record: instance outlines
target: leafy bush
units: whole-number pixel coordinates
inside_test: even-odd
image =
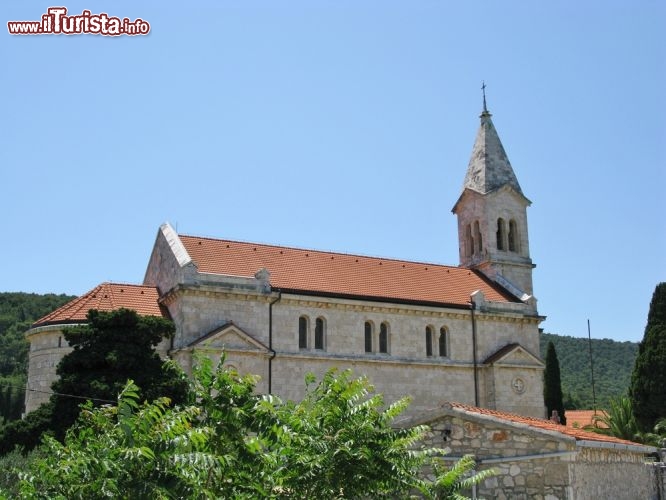
[[[118,405],[95,408],[87,403],[77,424],[67,432],[64,444],[52,438],[45,438],[44,456],[32,461],[20,484],[20,494],[30,498],[289,498],[406,498],[416,492],[427,498],[460,498],[459,491],[489,476],[490,471],[469,475],[475,462],[467,457],[450,469],[441,469],[437,459],[442,450],[420,448],[417,444],[429,429],[423,426],[406,429],[394,429],[391,424],[407,405],[407,399],[385,407],[365,378],[352,379],[350,372],[329,371],[319,383],[309,376],[307,394],[300,403],[283,402],[273,397],[254,393],[255,379],[220,366],[214,371],[210,360],[202,357],[194,371],[191,396],[197,404],[170,406],[167,397],[139,404],[139,388],[129,381],[118,398]],[[439,473],[434,482],[421,478],[422,469],[429,464]]]

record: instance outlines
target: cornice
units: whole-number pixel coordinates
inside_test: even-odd
[[[201,285],[178,285],[166,293],[160,298],[160,303],[167,306],[173,305],[179,297],[187,296],[204,297],[214,297],[221,300],[251,301],[269,303],[281,295],[281,299],[275,307],[279,307],[287,305],[297,307],[324,309],[355,312],[372,313],[466,320],[470,320],[470,311],[463,309],[451,309],[443,307],[402,304],[392,304],[381,302],[302,295],[287,293],[280,295],[278,291],[268,293],[223,289],[215,286]],[[509,312],[485,311],[477,310],[475,316],[478,321],[487,322],[499,322],[537,325],[546,318],[540,316],[522,315],[513,311]],[[491,306],[495,303],[487,302]]]

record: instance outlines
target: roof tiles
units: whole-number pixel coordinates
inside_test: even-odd
[[[121,308],[134,309],[139,315],[158,316],[166,316],[158,304],[159,294],[155,287],[139,285],[107,283],[103,283],[80,297],[71,301],[35,322],[32,328],[53,324],[85,322],[87,314],[90,309],[95,309],[103,311],[109,311]]]
[[[566,410],[565,414],[567,427],[574,427],[581,428],[586,426],[595,424],[594,419],[595,415],[601,417],[606,413],[602,410]],[[603,428],[607,428],[607,426],[601,422],[597,421],[595,426]]]
[[[536,428],[560,433],[574,438],[578,441],[594,441],[635,446],[639,444],[633,442],[613,437],[555,423],[549,420],[523,416],[505,412],[476,407],[456,402],[450,402],[451,407],[469,413],[492,416],[497,418],[515,423],[524,424]]]
[[[434,264],[285,247],[181,235],[180,239],[199,271],[205,273],[250,277],[263,268],[269,270],[271,286],[286,291],[293,291],[334,296],[355,297],[400,302],[468,307],[471,293],[481,289],[487,300],[498,302],[520,302],[515,297],[477,272],[464,268]]]

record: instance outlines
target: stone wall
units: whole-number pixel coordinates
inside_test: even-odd
[[[230,322],[276,353],[272,363],[272,391],[283,398],[298,399],[303,396],[305,373],[312,372],[320,377],[328,368],[353,369],[356,376],[367,375],[377,392],[384,394],[387,403],[405,396],[411,396],[410,414],[435,407],[445,400],[474,404],[474,374],[470,312],[466,310],[386,304],[374,302],[263,293],[255,290],[241,290],[235,282],[226,286],[219,276],[217,286],[184,286],[170,293],[165,302],[178,328],[173,347],[177,349],[196,343],[197,339]],[[491,402],[485,387],[484,367],[479,366],[480,404],[510,408],[528,415],[543,417],[541,366],[528,359],[523,365],[517,364],[502,368],[500,377],[494,385]],[[495,311],[491,313],[478,312],[478,360],[511,342],[517,342],[530,348],[538,344],[538,318],[521,316],[512,311],[504,316]],[[448,333],[448,356],[426,356],[425,331],[430,325],[437,334],[443,326]],[[307,316],[310,326],[308,348],[299,350],[298,334],[299,319]],[[314,348],[314,325],[317,318],[323,319],[325,326],[324,350]],[[388,354],[378,352],[378,330],[381,323],[389,324]],[[364,328],[366,320],[376,326],[372,353],[365,353]],[[255,374],[268,375],[268,360],[263,358],[252,364]],[[511,390],[512,380],[519,375],[525,382],[525,391],[520,393]],[[269,305],[272,301],[272,347],[269,338]],[[179,362],[186,365],[185,354],[179,354]],[[247,360],[238,366],[250,366]],[[432,354],[438,354],[435,343]]]
[[[611,499],[615,500],[662,499],[663,479],[660,464],[646,463],[645,454],[652,448],[639,445],[634,446],[596,441],[583,441],[559,432],[535,428],[523,423],[515,423],[484,415],[462,415],[445,406],[438,412],[405,422],[405,426],[425,423],[432,428],[423,444],[428,447],[450,449],[444,460],[449,461],[467,454],[473,455],[477,461],[477,470],[495,469],[496,475],[483,481],[477,488],[478,497],[490,499],[585,500]]]
[[[467,454],[472,454],[477,458],[479,465],[477,470],[494,469],[498,474],[486,480],[476,489],[481,498],[507,499],[529,499],[551,500],[571,498],[569,484],[570,480],[568,467],[575,454],[575,442],[573,438],[555,439],[551,436],[535,433],[528,428],[521,429],[495,422],[476,422],[453,416],[447,416],[430,423],[432,429],[425,444],[430,447],[450,448],[450,457],[460,457]]]
[[[28,331],[27,339],[30,343],[30,349],[28,355],[28,379],[25,398],[25,412],[28,413],[36,409],[42,404],[48,401],[50,397],[51,384],[57,379],[56,370],[57,366],[64,355],[71,351],[71,350],[63,336],[61,326],[48,326]]]
[[[464,191],[454,209],[458,219],[458,236],[460,244],[460,262],[463,267],[480,268],[492,279],[497,271],[527,294],[533,295],[532,280],[532,264],[529,253],[529,244],[526,207],[530,202],[510,189],[506,188],[484,195],[471,190]],[[497,221],[500,217],[505,220],[507,232],[510,220],[516,221],[518,233],[517,251],[498,250],[496,237]],[[467,248],[467,238],[466,233],[468,225],[474,227],[475,222],[478,222],[483,244],[482,252],[470,253]]]
[[[602,498],[622,500],[645,499],[659,498],[656,477],[657,471],[653,464],[647,464],[642,453],[632,453],[626,450],[607,448],[598,448],[580,447],[575,461],[571,466],[571,476],[573,496],[576,500],[596,500]]]

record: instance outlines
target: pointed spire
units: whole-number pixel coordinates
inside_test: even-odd
[[[491,119],[491,115],[487,109],[485,90],[486,86],[484,82],[482,86],[483,96],[483,110],[480,116],[480,125],[473,148],[465,179],[463,188],[468,188],[483,194],[493,191],[507,184],[514,188],[518,193],[523,194],[517,179]]]

